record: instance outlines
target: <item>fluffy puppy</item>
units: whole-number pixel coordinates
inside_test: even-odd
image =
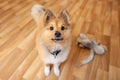
[[[31,13],[37,25],[36,40],[36,48],[38,51],[40,58],[44,65],[44,72],[47,77],[50,73],[50,66],[52,63],[54,71],[54,72],[56,76],[59,76],[60,75],[60,71],[59,68],[60,64],[66,60],[68,56],[70,50],[71,40],[71,32],[70,19],[66,10],[62,10],[58,16],[55,16],[53,12],[51,10],[47,9],[42,6],[38,4],[37,4],[33,6],[32,9]]]

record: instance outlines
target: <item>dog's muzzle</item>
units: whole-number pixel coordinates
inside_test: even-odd
[[[56,31],[54,35],[54,38],[51,39],[56,42],[59,41],[63,40],[62,36],[61,38],[61,33],[58,31]]]

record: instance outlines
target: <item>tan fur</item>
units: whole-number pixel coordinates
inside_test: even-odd
[[[62,20],[56,19],[52,19],[54,20],[51,20],[51,22],[42,28],[41,29],[41,25],[40,23],[37,27],[36,40],[36,48],[38,49],[41,59],[44,61],[43,59],[48,55],[49,55],[48,51],[47,53],[46,50],[42,49],[44,48],[43,45],[47,45],[48,47],[52,47],[56,45],[57,44],[59,44],[63,46],[63,47],[67,47],[71,44],[68,44],[70,40],[71,35],[70,34],[71,30],[69,26],[65,25],[67,29],[68,27],[68,30],[66,31],[61,31],[60,29],[62,24],[66,24],[62,22],[64,21]],[[54,35],[55,31],[60,31],[61,32],[64,39],[64,40],[58,43],[56,43],[50,39],[54,37]],[[53,26],[55,30],[53,31],[50,31],[49,28],[51,26]]]
[[[37,24],[36,41],[36,48],[38,51],[40,58],[45,66],[48,66],[50,64],[54,64],[55,66],[56,67],[56,64],[59,64],[63,62],[67,59],[70,49],[71,41],[71,28],[69,19],[68,15],[65,10],[62,11],[58,16],[58,17],[54,15],[51,11],[46,9],[41,6],[37,5],[37,6],[36,8],[36,4],[32,9],[32,13],[33,17]],[[50,39],[54,38],[56,30],[60,32],[63,39],[63,40],[56,42]],[[51,54],[50,53],[48,50],[49,48],[51,51],[56,49],[57,48],[58,48],[62,50],[57,56],[56,58]],[[46,70],[49,70],[49,67],[44,67],[46,68],[45,70],[47,76],[49,71]],[[53,68],[56,70],[54,71],[58,77],[59,74],[59,71],[55,71],[58,69],[56,68]],[[61,30],[61,26],[64,26],[65,28],[65,30]],[[50,27],[53,26],[54,30],[52,30],[51,32]],[[58,65],[57,65],[58,68],[60,66]],[[39,14],[41,15],[38,15]]]

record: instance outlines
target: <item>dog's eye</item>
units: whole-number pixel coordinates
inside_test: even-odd
[[[63,26],[62,25],[61,30],[65,30],[65,27]]]
[[[51,31],[54,30],[53,26],[51,26],[50,29]]]

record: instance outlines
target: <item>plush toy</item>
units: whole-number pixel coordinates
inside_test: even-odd
[[[84,64],[86,64],[92,61],[94,57],[95,54],[100,54],[100,55],[104,54],[107,49],[105,46],[99,43],[94,40],[92,40],[88,39],[88,38],[85,34],[81,33],[79,37],[77,39],[77,44],[79,47],[86,48],[90,49],[90,53],[89,57],[81,62],[82,63],[77,66],[80,66]]]

